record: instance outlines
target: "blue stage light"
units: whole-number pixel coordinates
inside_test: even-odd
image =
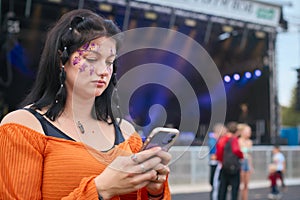
[[[224,77],[224,81],[228,83],[232,80],[231,79],[229,75],[225,75]]]
[[[240,75],[238,74],[234,74],[233,76],[234,80],[238,81],[239,79],[240,81]]]
[[[254,71],[254,73],[256,77],[260,77],[262,74],[261,70],[257,69]]]
[[[252,74],[249,72],[245,72],[245,76],[248,80],[249,79],[252,77]]]

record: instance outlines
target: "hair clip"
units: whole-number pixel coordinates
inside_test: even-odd
[[[83,22],[85,18],[80,16],[77,16],[73,18],[70,25],[71,28],[76,28],[78,25],[79,24]]]

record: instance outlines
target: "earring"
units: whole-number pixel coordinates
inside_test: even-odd
[[[59,76],[61,87],[65,86],[64,85],[65,80],[66,76],[66,73],[64,69],[64,65],[62,65],[61,71]]]
[[[66,79],[66,73],[64,69],[64,65],[62,65],[61,70],[59,76],[60,84],[60,88],[57,93],[56,95],[55,102],[56,104],[61,100],[64,87],[65,77]]]

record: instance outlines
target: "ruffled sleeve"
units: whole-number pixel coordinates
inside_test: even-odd
[[[7,199],[5,200],[14,199],[42,199],[41,188],[42,182],[43,160],[43,152],[46,144],[46,140],[41,134],[33,133],[34,131],[28,128],[15,124],[6,124],[0,127],[0,192],[0,199]]]
[[[0,199],[11,200],[15,199],[34,200],[44,199],[42,192],[44,154],[47,144],[47,136],[45,136],[28,128],[18,124],[7,124],[0,127]],[[96,175],[83,178],[74,190],[64,197],[62,198],[62,192],[55,194],[59,199],[68,200],[72,199],[73,200],[98,199],[98,195],[95,184],[94,179]]]

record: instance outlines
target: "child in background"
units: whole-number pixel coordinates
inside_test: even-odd
[[[273,163],[269,165],[269,172],[268,179],[270,180],[271,184],[271,193],[269,193],[268,198],[273,200],[277,200],[281,199],[281,196],[278,189],[277,184],[277,179],[280,178],[278,173],[276,173],[276,164]]]
[[[278,174],[281,181],[281,185],[284,191],[286,190],[286,187],[284,181],[284,174],[286,166],[285,157],[283,153],[281,152],[280,147],[281,146],[275,145],[273,149],[273,156],[272,161],[275,165],[276,163],[276,173]]]

